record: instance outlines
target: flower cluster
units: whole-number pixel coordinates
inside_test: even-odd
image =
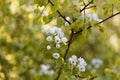
[[[87,14],[87,17],[99,22],[103,21],[101,20],[103,19],[99,19],[97,14],[95,13],[91,13],[93,14]]]
[[[91,71],[91,69],[96,72],[97,69],[102,65],[103,61],[101,59],[97,58],[93,58],[91,61],[91,63],[92,64],[88,65],[88,69],[90,69]]]
[[[67,26],[69,25],[69,23],[65,21],[64,25]],[[68,17],[67,15],[66,20],[68,20],[69,22],[70,18],[69,15]]]
[[[43,30],[42,32],[49,35],[49,36],[46,37],[46,40],[49,42],[55,42],[56,44],[56,48],[60,48],[60,43],[62,43],[66,45],[67,43],[67,39],[64,35],[64,33],[63,33],[61,28],[53,27],[47,30]],[[48,50],[51,49],[49,44],[47,47]]]
[[[56,59],[58,59],[60,57],[59,53],[53,53],[53,57]]]
[[[82,58],[81,57],[79,58],[78,59],[76,55],[72,55],[68,60],[73,66],[78,68],[80,70],[78,71],[84,72],[85,70],[86,65],[87,65],[86,61]]]
[[[103,63],[101,59],[97,58],[93,58],[91,62],[91,63],[95,68],[99,68],[102,63]]]
[[[42,64],[41,66],[40,64],[41,71],[40,69],[40,73],[41,77],[43,75],[49,75],[54,73],[54,71],[52,70],[50,70],[50,66],[48,65]]]
[[[95,21],[101,22],[102,20],[103,19],[99,19],[97,14],[96,13],[86,14],[86,17],[84,13],[83,11],[82,14],[83,19],[84,18],[88,17],[86,18],[89,18]]]
[[[55,26],[47,30],[43,30],[41,31],[49,36],[46,37],[46,41],[50,42],[55,43],[55,46],[57,49],[61,47],[60,43],[61,45],[61,43],[65,45],[67,45],[67,38],[65,37],[63,32],[62,29]],[[53,53],[53,57],[56,59],[58,59],[60,57],[59,53],[55,53],[54,55]],[[47,45],[46,49],[47,47],[47,50],[49,50],[51,49],[51,45]]]

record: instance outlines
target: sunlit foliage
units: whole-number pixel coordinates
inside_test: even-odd
[[[120,80],[120,27],[120,0],[0,0],[0,80],[58,80],[113,80]],[[57,33],[51,32],[55,29]],[[82,68],[81,65],[85,65]],[[52,29],[51,31],[50,33],[50,29]],[[59,74],[59,78],[57,78],[58,76]],[[74,56],[74,58],[71,57]]]

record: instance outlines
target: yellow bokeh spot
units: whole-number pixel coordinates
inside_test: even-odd
[[[16,64],[16,62],[14,56],[15,55],[7,54],[5,57],[7,61],[11,64]]]
[[[107,68],[103,71],[106,73],[110,74],[114,74],[115,72],[115,71],[109,68]]]
[[[5,78],[5,77],[4,73],[0,72],[0,80],[3,78]]]

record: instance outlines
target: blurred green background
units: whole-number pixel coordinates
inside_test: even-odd
[[[32,1],[34,0],[0,0],[0,80],[48,80],[50,79],[45,79],[41,77],[39,73],[41,63],[42,64],[50,64],[53,68],[54,64],[52,54],[53,52],[57,51],[62,55],[64,54],[66,46],[64,46],[59,50],[54,49],[56,48],[52,48],[52,50],[48,51],[47,52],[46,47],[48,44],[45,39],[46,35],[41,32],[42,28],[48,28],[45,26],[50,26],[53,24],[52,23],[45,25],[42,22],[41,14],[35,11],[41,11],[41,7],[37,7],[37,5]],[[99,28],[96,27],[92,28],[92,32],[86,35],[83,34],[76,39],[71,46],[69,53],[67,58],[73,54],[77,55],[79,58],[80,56],[85,58],[88,64],[91,64],[91,60],[95,58],[98,58],[102,60],[102,65],[97,69],[96,73],[100,74],[99,75],[100,80],[120,80],[120,15],[118,15],[113,18],[106,21],[102,27],[104,31],[105,32],[101,32],[100,33]],[[97,11],[97,12],[99,16],[103,19],[110,15],[111,14],[108,10],[109,13],[105,15],[101,14],[100,10]],[[69,32],[67,32],[67,27],[62,27],[63,31],[64,31],[66,36],[69,38]],[[49,11],[49,7],[45,9]],[[119,10],[115,9],[115,13]],[[96,1],[96,4],[100,3]]]

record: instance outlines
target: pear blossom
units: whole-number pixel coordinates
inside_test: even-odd
[[[99,19],[97,14],[95,13],[91,13],[93,14],[87,14],[87,17],[99,22],[103,21],[101,20],[103,19]]]
[[[49,36],[45,39],[48,41],[52,41],[52,36]]]
[[[77,62],[77,56],[76,55],[72,55],[68,60],[73,66],[76,66]]]
[[[41,64],[40,67],[41,68],[40,73],[41,76],[45,75],[49,75],[54,73],[54,72],[52,69],[51,70],[49,65]]]
[[[60,48],[60,44],[58,42],[56,45],[56,48]]]
[[[101,59],[97,58],[93,58],[91,62],[92,66],[93,64],[95,68],[99,68],[102,63],[103,63]]]
[[[64,33],[62,32],[57,35],[61,38],[64,37]]]
[[[55,27],[52,28],[51,27],[48,31],[49,34],[54,34],[55,36],[57,28]]]
[[[65,21],[65,26],[68,26],[69,24],[69,23]],[[66,19],[67,20],[69,21],[70,19],[71,18],[67,16]]]
[[[66,20],[70,20],[70,17],[68,16],[67,15]]]
[[[66,21],[64,25],[66,26],[69,26],[69,23],[67,22]]]
[[[48,11],[43,11],[42,16],[48,16]]]
[[[80,71],[83,72],[85,71],[85,68],[87,64],[84,59],[80,57],[78,60],[78,65],[77,66]]]
[[[60,36],[55,36],[55,41],[56,43],[60,43],[61,41],[59,37]]]
[[[49,45],[47,45],[47,50],[50,50],[51,48],[51,46]]]
[[[53,53],[53,57],[56,59],[58,59],[60,56],[60,54],[58,53]]]
[[[86,18],[86,17],[96,21],[101,22],[102,20],[103,19],[99,19],[97,14],[96,13],[86,14],[85,14],[83,10],[81,13],[82,14],[82,18]]]
[[[68,60],[72,65],[73,66],[78,68],[80,70],[78,71],[84,72],[85,70],[86,65],[87,65],[86,61],[82,58],[81,57],[79,58],[78,59],[76,55],[72,55]]]
[[[59,28],[55,26],[51,28],[47,29],[49,30],[44,30],[43,28],[42,32],[48,35],[50,35],[46,37],[46,41],[50,41],[49,42],[51,41],[57,44],[56,45],[55,47],[57,48],[60,48],[60,43],[63,43],[65,46],[67,43],[67,39],[64,34],[61,28]],[[51,46],[49,44],[47,47],[47,50],[50,50],[51,48]],[[69,19],[68,16],[67,19]]]
[[[78,64],[82,66],[86,66],[87,64],[84,59],[80,57],[79,59],[78,57],[78,61],[79,63]]]
[[[63,36],[62,41],[66,46],[67,39],[68,38],[64,37]]]

